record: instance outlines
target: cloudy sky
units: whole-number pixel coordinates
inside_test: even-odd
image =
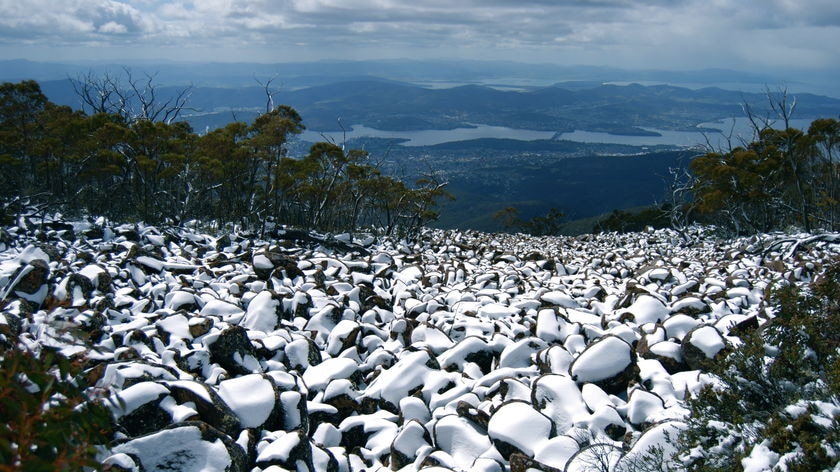
[[[27,58],[38,60],[115,59],[155,59],[278,62],[336,59],[401,58],[509,59],[527,62],[551,62],[645,68],[695,69],[709,67],[748,69],[792,68],[815,69],[840,66],[840,1],[836,0],[26,0],[0,0],[0,59]]]

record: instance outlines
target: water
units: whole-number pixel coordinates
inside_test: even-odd
[[[657,132],[661,136],[627,136],[596,132],[576,131],[569,133],[562,133],[558,138],[577,142],[618,144],[638,146],[668,145],[672,146],[689,147],[701,145],[710,145],[714,148],[727,148],[730,141],[733,147],[751,142],[755,139],[754,131],[749,121],[745,118],[737,119],[730,118],[714,122],[709,122],[698,124],[698,131],[674,131],[649,128],[641,128],[650,131]],[[794,119],[790,121],[792,127],[806,131],[813,120],[809,119]],[[779,127],[782,123],[776,122],[773,127]]]
[[[482,125],[476,125],[472,128],[459,128],[448,130],[385,131],[367,127],[362,125],[354,125],[346,134],[347,139],[362,137],[405,139],[404,146],[429,146],[448,142],[487,138],[513,139],[527,141],[546,139],[551,139],[555,133],[551,131],[543,131],[527,130],[496,126]],[[305,130],[301,137],[304,141],[323,141],[325,136],[337,143],[341,143],[345,135],[341,132],[319,133]]]
[[[730,143],[735,146],[754,141],[753,129],[746,118],[734,119],[730,118],[716,122],[698,124],[698,131],[675,131],[647,128],[642,129],[659,133],[659,136],[630,136],[578,130],[560,134],[559,139],[588,143],[619,144],[637,146],[654,146],[659,145],[689,147],[708,144],[715,148],[728,148]],[[387,131],[371,128],[361,125],[354,125],[346,134],[346,139],[366,137],[400,139],[407,140],[401,144],[408,147],[428,146],[450,142],[486,138],[512,139],[527,141],[550,139],[556,134],[551,131],[538,131],[486,125],[477,125],[471,128],[460,128],[444,130]],[[306,130],[301,137],[304,141],[315,142],[327,139],[340,144],[344,139],[344,134],[340,132],[322,133]],[[790,123],[794,127],[807,131],[812,119],[795,119]],[[709,127],[720,131],[708,131]]]

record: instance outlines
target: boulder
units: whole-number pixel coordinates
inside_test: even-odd
[[[555,429],[552,420],[537,410],[528,402],[514,400],[502,404],[491,416],[488,426],[488,435],[496,448],[503,457],[507,459],[514,453],[521,453],[532,458],[540,445],[555,434]]]
[[[420,453],[424,452],[425,449],[431,449],[432,441],[431,436],[428,431],[421,423],[416,420],[411,420],[401,427],[394,438],[390,448],[390,465],[393,470],[398,470],[408,466],[414,463]]]
[[[658,421],[658,416],[664,409],[664,403],[661,397],[651,392],[640,389],[636,389],[631,392],[627,405],[627,418],[628,422],[640,430],[644,430],[648,426]]]
[[[37,305],[41,304],[47,296],[47,289],[46,284],[50,275],[50,268],[48,262],[42,259],[33,259],[26,264],[22,266],[18,272],[12,278],[14,284],[8,292]]]
[[[169,381],[166,384],[173,398],[180,404],[192,404],[202,421],[231,437],[236,437],[242,428],[238,417],[219,395],[215,389],[211,388],[202,382],[188,380]]]
[[[574,380],[566,375],[551,375],[540,376],[532,385],[531,400],[532,405],[543,414],[551,419],[558,434],[563,434],[577,423],[587,418],[587,407],[583,400],[580,389]]]
[[[681,344],[683,357],[689,369],[694,370],[707,370],[713,367],[716,362],[728,352],[726,340],[718,330],[712,325],[703,324],[695,327],[686,334]]]
[[[292,257],[277,251],[270,250],[266,250],[261,252],[254,254],[252,261],[255,275],[262,280],[269,280],[272,276],[276,276],[280,278],[286,277],[292,279],[296,277],[305,275],[298,267],[297,260]]]
[[[176,470],[182,472],[200,472],[210,470],[232,472],[245,472],[249,470],[245,454],[240,446],[235,443],[226,435],[202,422],[189,421],[173,424],[159,430],[117,445],[110,452],[115,455],[122,454],[132,459],[141,470],[150,471]]]
[[[274,331],[278,326],[283,314],[282,303],[272,291],[267,290],[263,290],[253,297],[248,304],[246,313],[240,322],[240,326],[249,330],[268,332]]]
[[[249,374],[219,382],[218,391],[219,396],[237,417],[241,426],[245,428],[265,428],[271,430],[280,429],[283,423],[283,410],[279,400],[279,393],[271,377],[261,374]]]
[[[623,312],[624,316],[629,316],[637,325],[641,325],[649,323],[656,323],[661,321],[668,317],[670,310],[666,307],[662,301],[657,298],[646,294],[637,297],[633,303]]]
[[[211,361],[217,363],[223,368],[232,374],[239,375],[262,372],[262,368],[256,356],[256,352],[247,335],[247,331],[242,326],[234,325],[222,331],[212,339],[205,338],[205,343],[208,347]]]
[[[141,436],[161,429],[172,423],[172,416],[160,406],[164,399],[168,397],[170,392],[163,384],[151,381],[144,381],[132,385],[115,394],[110,404],[119,427],[130,437]]]
[[[637,347],[638,357],[645,359],[653,359],[659,361],[669,374],[685,371],[689,368],[684,361],[682,348],[681,344],[671,341],[660,341],[650,345],[641,341]]]
[[[612,335],[607,335],[587,346],[572,363],[569,368],[570,376],[579,384],[592,383],[597,385],[609,393],[620,393],[626,390],[629,383],[637,377],[638,372],[635,353],[631,346],[619,337]]]

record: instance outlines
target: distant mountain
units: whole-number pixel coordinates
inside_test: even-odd
[[[336,82],[291,90],[273,89],[272,102],[291,105],[301,113],[308,128],[320,132],[332,132],[355,125],[390,131],[442,130],[466,127],[478,124],[563,133],[578,130],[636,136],[656,134],[649,129],[696,131],[699,124],[734,117],[743,117],[743,106],[746,102],[761,116],[769,106],[766,94],[735,91],[712,87],[696,89],[666,85],[622,85],[573,82],[526,90],[500,90],[489,86],[467,85],[439,89],[379,78],[367,78]],[[255,84],[243,87],[218,87],[196,86],[191,91],[188,110],[183,115],[196,129],[215,128],[234,120],[249,120],[266,109],[268,98],[264,87]],[[840,99],[791,91],[790,96],[796,100],[795,118],[831,117],[840,115]],[[42,88],[52,101],[73,106],[81,105],[69,78],[42,82]],[[161,86],[158,92],[162,99],[182,91],[185,86]]]
[[[695,90],[673,86],[603,85],[589,88],[554,86],[525,91],[504,91],[489,87],[472,85],[441,89],[432,89],[401,83],[374,81],[354,81],[329,84],[279,94],[276,98],[297,108],[310,128],[325,131],[337,130],[337,117],[345,124],[359,124],[382,130],[449,129],[477,123],[515,128],[563,132],[575,129],[633,135],[644,133],[640,128],[653,128],[671,130],[695,130],[700,123],[727,118],[743,116],[742,104],[749,103],[758,113],[767,108],[767,97],[761,93],[748,93],[709,88]],[[803,118],[835,116],[840,112],[840,99],[807,94],[796,94],[796,116]]]
[[[469,84],[530,87],[539,87],[561,82],[573,81],[623,84],[633,82],[645,84],[667,84],[696,88],[713,86],[758,93],[768,87],[787,86],[798,91],[817,93],[840,97],[840,85],[833,79],[838,75],[829,73],[816,75],[807,71],[782,70],[771,72],[741,71],[725,69],[682,70],[678,71],[650,69],[632,70],[617,68],[546,63],[536,64],[505,61],[399,60],[323,61],[288,63],[209,63],[158,61],[136,61],[120,64],[97,62],[67,64],[18,60],[0,61],[0,81],[16,81],[27,78],[39,80],[56,80],[88,72],[101,73],[118,73],[126,66],[137,73],[154,75],[163,85],[193,84],[197,86],[228,87],[243,87],[255,84],[255,79],[265,80],[273,78],[286,89],[293,89],[333,82],[375,77],[418,84]]]

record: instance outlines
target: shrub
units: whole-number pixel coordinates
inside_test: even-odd
[[[108,409],[101,403],[89,400],[84,392],[81,378],[82,366],[81,361],[73,361],[51,350],[44,349],[39,355],[12,348],[3,351],[0,363],[0,471],[62,471],[81,470],[87,467],[96,468],[98,464],[95,459],[98,445],[106,443],[112,430],[111,416]]]
[[[759,329],[742,337],[743,344],[715,367],[714,373],[721,382],[717,385],[707,385],[688,402],[690,412],[689,427],[679,438],[679,455],[686,461],[688,470],[742,470],[741,460],[750,454],[753,446],[763,443],[780,456],[786,470],[795,471],[832,470],[840,461],[840,416],[831,417],[829,411],[837,408],[840,397],[840,279],[840,261],[834,261],[808,289],[802,290],[791,284],[773,291],[770,298],[775,308],[775,316]]]

